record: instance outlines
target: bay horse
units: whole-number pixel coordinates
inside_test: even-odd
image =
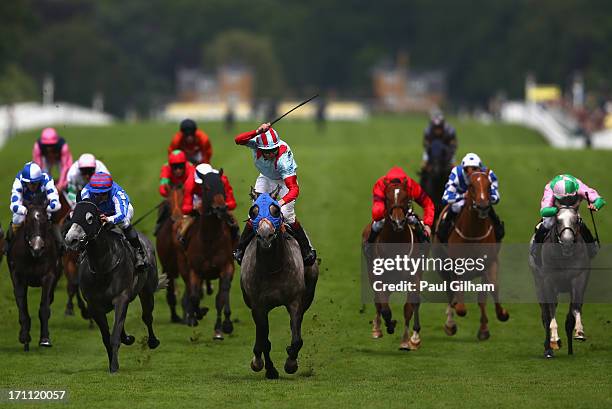
[[[270,357],[271,345],[269,338],[269,328],[268,313],[275,307],[284,306],[290,315],[291,343],[286,349],[288,355],[284,367],[285,373],[292,374],[298,370],[298,354],[303,345],[301,327],[304,315],[312,303],[319,274],[318,263],[305,268],[298,243],[285,229],[284,225],[275,226],[272,220],[278,220],[282,218],[280,207],[273,197],[278,194],[279,188],[272,194],[250,192],[255,201],[249,212],[251,223],[258,219],[255,237],[246,248],[242,264],[240,281],[244,301],[251,310],[252,317],[256,327],[256,338],[253,350],[254,355],[250,364],[252,371],[259,372],[265,367],[266,371],[265,376],[269,379],[277,379],[279,374]]]
[[[231,319],[230,292],[234,271],[233,246],[230,229],[226,221],[230,217],[225,201],[225,192],[221,173],[210,172],[204,176],[202,184],[202,204],[197,219],[184,236],[187,243],[188,278],[186,305],[186,321],[188,326],[197,326],[205,310],[201,309],[199,305],[203,295],[202,286],[203,280],[219,279],[219,287],[215,300],[217,314],[213,336],[213,340],[224,340],[224,334],[231,334],[233,330],[233,324]],[[225,317],[221,321],[222,312]]]
[[[176,295],[175,280],[180,276],[185,283],[186,288],[189,284],[189,277],[186,254],[183,245],[178,241],[177,234],[178,228],[182,218],[183,188],[173,187],[170,191],[168,197],[163,205],[167,207],[161,212],[169,212],[169,217],[167,217],[160,227],[156,237],[156,248],[163,272],[167,275],[169,281],[166,290],[166,299],[170,309],[170,320],[174,323],[181,323],[185,321],[177,314],[176,309],[177,300]]]
[[[488,214],[491,209],[490,189],[491,185],[487,171],[473,171],[469,177],[469,185],[465,198],[465,203],[456,220],[448,239],[447,251],[450,258],[463,258],[467,256],[482,257],[486,259],[485,268],[481,271],[459,275],[452,271],[439,271],[440,275],[447,285],[448,304],[446,311],[447,319],[444,326],[445,333],[450,336],[455,335],[457,327],[454,317],[453,309],[459,316],[465,316],[467,312],[463,299],[463,292],[455,292],[450,289],[449,282],[459,280],[471,280],[480,276],[482,283],[493,284],[494,288],[491,292],[495,305],[497,319],[505,323],[509,318],[509,314],[499,301],[497,271],[498,273],[498,259],[499,245],[495,237],[493,222]],[[478,340],[487,340],[490,336],[486,311],[486,304],[487,292],[481,290],[478,294],[478,304],[481,312],[480,325],[477,335]],[[448,205],[444,212],[448,211]],[[440,220],[445,216],[441,215]]]
[[[557,326],[555,316],[559,294],[563,292],[569,293],[570,297],[569,309],[565,321],[565,328],[568,345],[568,355],[573,354],[572,331],[575,330],[575,340],[585,340],[581,320],[581,312],[590,273],[590,258],[588,248],[580,232],[580,217],[576,208],[572,206],[560,206],[554,225],[543,244],[532,244],[541,246],[541,265],[536,264],[532,251],[529,263],[533,273],[538,301],[540,305],[542,321],[545,330],[544,353],[544,358],[554,358],[554,349],[560,349],[561,341],[557,331]]]
[[[20,331],[19,336],[19,342],[23,344],[24,351],[29,351],[31,320],[28,311],[27,291],[29,287],[42,287],[39,310],[40,332],[39,347],[52,347],[49,332],[49,322],[55,287],[60,276],[59,254],[58,245],[52,231],[52,226],[47,214],[46,208],[47,204],[45,195],[39,195],[29,203],[24,203],[28,210],[24,224],[12,238],[9,251],[7,255],[7,260],[13,286],[15,299],[19,312]]]
[[[147,268],[137,272],[135,267],[136,255],[122,233],[110,223],[103,224],[100,219],[100,211],[94,203],[87,201],[82,201],[76,204],[71,220],[72,224],[65,237],[66,246],[82,253],[82,259],[79,265],[79,283],[80,289],[88,304],[89,310],[100,331],[108,356],[110,373],[114,373],[119,369],[118,354],[120,343],[131,345],[136,340],[133,336],[127,335],[124,326],[129,303],[138,296],[142,307],[142,319],[148,330],[148,347],[153,350],[161,344],[154,333],[153,326],[154,292],[166,286],[167,280],[163,274],[158,278],[155,252],[151,243],[143,234],[138,234],[146,254]],[[106,314],[113,310],[115,314],[112,334],[109,330]]]
[[[369,258],[368,274],[371,286],[375,279],[370,266],[374,257],[394,257],[398,251],[411,257],[420,257],[426,249],[418,244],[424,243],[420,222],[412,209],[412,201],[408,193],[407,181],[401,182],[392,181],[385,186],[385,212],[384,225],[376,239],[374,244],[368,244],[367,239],[370,233],[371,223],[367,224],[362,233],[362,243],[364,252]],[[421,344],[420,330],[421,330],[419,313],[420,299],[418,292],[408,292],[404,307],[404,330],[399,350],[417,350]],[[392,319],[392,313],[389,303],[390,292],[375,292],[374,299],[376,313],[373,323],[372,338],[377,339],[383,336],[381,325],[383,319],[388,334],[394,334],[397,321]],[[409,279],[418,287],[422,277],[422,271],[418,271]],[[395,245],[390,255],[378,250],[379,246],[382,248],[384,244]],[[410,334],[410,322],[414,316],[412,336]],[[401,244],[401,249],[396,245]]]
[[[420,184],[424,190],[434,203],[436,220],[438,215],[441,214],[443,207],[442,198],[444,191],[445,185],[451,170],[451,160],[449,148],[440,139],[434,139],[428,148],[427,152],[428,160],[421,174]]]
[[[74,306],[73,299],[76,297],[77,302],[82,318],[90,321],[90,327],[94,325],[87,308],[87,306],[80,293],[78,285],[78,252],[64,247],[61,256],[61,264],[67,282],[66,287],[68,296],[65,311],[66,316],[74,316]],[[64,237],[71,224],[69,218],[71,208],[68,201],[65,196],[65,192],[59,192],[61,209],[55,213],[53,218],[54,222],[61,226],[61,230]]]

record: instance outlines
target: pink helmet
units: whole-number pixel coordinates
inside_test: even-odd
[[[58,143],[59,141],[59,136],[57,132],[54,128],[44,128],[41,134],[41,143],[47,145],[53,145]]]
[[[78,167],[81,168],[96,168],[96,159],[94,155],[89,153],[84,153],[79,157],[78,162]]]

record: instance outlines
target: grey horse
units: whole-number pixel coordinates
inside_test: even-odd
[[[584,296],[590,273],[590,260],[588,248],[580,233],[580,217],[577,210],[573,207],[560,207],[550,233],[541,246],[541,263],[536,261],[533,250],[529,262],[535,281],[536,291],[542,314],[542,321],[545,329],[544,356],[551,359],[554,355],[553,349],[558,348],[554,345],[556,341],[556,327],[551,329],[551,324],[555,317],[559,293],[569,293],[570,297],[569,310],[566,317],[565,324],[568,346],[568,354],[573,355],[572,332],[576,323],[576,318],[580,317]]]
[[[65,237],[65,242],[69,248],[78,250],[83,254],[78,268],[80,289],[88,304],[91,315],[99,327],[109,360],[109,367],[111,374],[119,369],[118,352],[120,344],[131,345],[136,339],[125,332],[124,326],[128,305],[138,295],[142,306],[142,319],[148,330],[148,346],[152,349],[156,348],[160,343],[153,331],[154,292],[166,286],[167,278],[162,274],[158,279],[156,259],[152,244],[146,237],[139,233],[139,237],[145,250],[148,267],[142,271],[135,270],[135,256],[122,233],[114,230],[109,224],[102,224],[99,210],[95,204],[87,201],[77,203],[71,220],[72,224]],[[110,334],[106,314],[114,309],[115,316],[112,334]]]
[[[244,301],[251,310],[256,327],[256,341],[253,349],[254,355],[250,365],[253,371],[258,372],[265,367],[261,357],[263,352],[267,379],[277,379],[279,374],[270,358],[271,344],[268,338],[269,334],[268,314],[274,307],[285,306],[290,316],[290,324],[292,336],[291,343],[286,349],[288,355],[284,367],[285,373],[292,374],[298,370],[298,354],[303,344],[301,333],[301,326],[304,314],[312,303],[319,272],[317,263],[305,268],[299,246],[296,240],[284,231],[285,227],[275,227],[271,219],[280,220],[280,208],[277,202],[271,200],[269,194],[265,193],[260,195],[248,213],[252,222],[260,216],[256,230],[256,239],[250,242],[246,249],[241,270],[241,285]]]

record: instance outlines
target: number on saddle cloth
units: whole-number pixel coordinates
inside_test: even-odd
[[[249,216],[252,222],[254,230],[257,230],[259,222],[264,219],[268,219],[274,226],[277,230],[282,223],[282,214],[280,211],[280,204],[267,193],[262,193],[257,198],[249,211]]]

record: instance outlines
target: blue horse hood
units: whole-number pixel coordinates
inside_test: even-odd
[[[279,216],[275,217],[271,214],[270,207],[272,205],[276,205],[280,209],[279,203],[275,200],[267,193],[261,193],[255,201],[249,213],[253,226],[254,230],[257,230],[259,222],[264,219],[268,219],[274,226],[277,230],[281,226],[282,220],[282,215],[279,211]],[[256,217],[252,217],[253,212],[252,211],[257,205],[258,211]]]

